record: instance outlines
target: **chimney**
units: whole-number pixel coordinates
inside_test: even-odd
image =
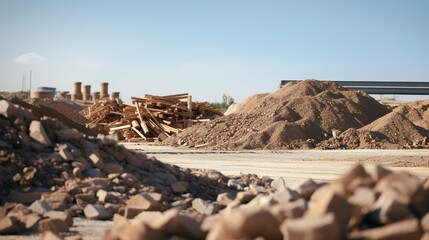
[[[82,100],[82,93],[81,89],[82,83],[80,82],[74,82],[74,92],[71,97],[72,101],[77,100]]]
[[[83,88],[83,100],[85,101],[89,101],[91,97],[91,85],[84,85]]]
[[[108,90],[108,82],[102,82],[100,85],[100,99],[102,99],[106,97],[107,98],[109,97]]]
[[[100,92],[93,92],[92,95],[92,99],[94,103],[95,103],[100,100]]]
[[[120,92],[112,92],[111,99],[114,100],[119,99]]]

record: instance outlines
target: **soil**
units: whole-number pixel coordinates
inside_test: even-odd
[[[188,129],[174,137],[167,140],[167,144],[174,146],[203,146],[210,149],[234,150],[241,149],[299,149],[314,148],[316,144],[332,137],[332,130],[343,132],[351,128],[360,128],[387,114],[390,110],[362,91],[352,91],[344,88],[332,82],[321,82],[314,80],[307,80],[287,84],[274,93],[266,95],[257,95],[250,97],[238,112]]]

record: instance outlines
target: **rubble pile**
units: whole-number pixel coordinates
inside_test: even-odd
[[[81,114],[96,123],[103,123],[111,133],[115,132],[119,134],[121,139],[128,141],[163,141],[173,134],[176,134],[188,127],[200,122],[205,122],[222,115],[220,111],[214,109],[206,102],[200,103],[192,102],[192,97],[187,94],[179,94],[164,96],[158,96],[146,94],[144,98],[132,97],[132,105],[123,104],[119,104],[113,101],[107,100],[102,101],[82,111]]]
[[[254,95],[243,104],[237,112],[221,118],[186,129],[173,138],[167,139],[166,143],[175,146],[185,146],[192,147],[201,145],[211,149],[224,149],[228,150],[245,149],[289,149],[314,148],[319,143],[332,137],[335,132],[343,132],[350,128],[360,128],[387,114],[390,110],[362,91],[352,91],[344,88],[332,82],[321,82],[314,80],[289,83],[274,93]]]
[[[219,193],[228,192],[233,194],[250,185],[265,187],[269,185],[271,180],[253,175],[245,175],[229,178],[214,170],[184,169],[163,163],[142,153],[135,153],[118,144],[115,135],[92,137],[84,135],[76,129],[68,127],[58,120],[50,117],[37,117],[33,111],[0,99],[0,205],[0,234],[7,234],[48,230],[59,232],[66,231],[70,225],[69,218],[77,216],[100,220],[112,219],[113,214],[119,214],[128,218],[132,218],[144,211],[164,211],[171,208],[189,209],[195,199],[200,199],[207,202],[215,201]]]
[[[192,214],[175,209],[171,209],[163,213],[155,211],[149,212],[143,212],[130,220],[119,215],[114,215],[114,226],[103,239],[242,239],[376,239],[380,240],[395,239],[401,239],[408,240],[429,238],[429,178],[424,181],[404,172],[392,172],[380,166],[366,169],[362,165],[358,165],[349,172],[333,182],[328,184],[321,184],[310,180],[306,180],[291,188],[285,185],[281,178],[274,180],[271,185],[276,191],[268,191],[262,188],[252,188],[232,196],[224,193],[218,195],[217,202],[213,203],[198,199],[192,200],[192,207],[196,212]]]

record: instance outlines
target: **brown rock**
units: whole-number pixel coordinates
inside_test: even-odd
[[[25,193],[12,190],[12,192],[11,190],[6,198],[6,201],[11,202],[13,202],[25,204],[27,205],[32,203],[40,199],[41,199],[42,194],[46,193],[44,192],[25,192]]]
[[[122,165],[114,163],[106,163],[104,166],[103,171],[107,174],[111,174],[113,173],[118,174],[122,174],[124,171],[124,169]]]
[[[56,234],[51,231],[47,231],[43,233],[41,240],[61,240],[61,237],[60,237]]]
[[[416,219],[411,219],[399,222],[376,228],[369,229],[354,233],[349,236],[350,239],[361,239],[376,240],[374,239],[381,240],[415,240],[413,239],[419,240],[423,233],[419,225],[419,221]]]
[[[236,196],[236,200],[237,200],[244,204],[249,202],[257,196],[257,194],[256,194],[252,191],[241,191],[243,192],[238,192]]]
[[[389,224],[396,222],[402,221],[406,219],[413,218],[413,216],[408,207],[405,203],[407,199],[400,195],[395,191],[391,189],[386,189],[381,195],[376,202],[373,207],[372,220],[382,225]]]
[[[383,178],[392,173],[391,171],[387,169],[380,165],[373,165],[371,166],[367,166],[366,168],[368,173],[373,179],[373,180],[375,183],[379,181]]]
[[[50,146],[52,143],[50,139],[49,139],[43,126],[41,122],[36,120],[33,120],[30,125],[29,130],[29,135],[31,138],[44,146]]]
[[[286,219],[293,219],[302,217],[307,209],[307,201],[302,198],[292,202],[281,204],[277,204],[268,209],[271,213],[277,220],[279,224],[283,222]]]
[[[59,152],[60,156],[66,161],[71,161],[75,158],[74,157],[67,149],[61,149]]]
[[[85,217],[92,220],[106,220],[111,218],[112,216],[112,212],[100,205],[95,205],[89,204],[85,207],[84,211]]]
[[[43,200],[38,200],[34,202],[29,206],[29,209],[36,213],[40,214],[41,215],[45,214],[47,211],[51,211],[52,209],[49,204],[49,203]]]
[[[429,213],[425,213],[427,214],[421,219],[421,225],[424,232],[429,232]]]
[[[165,233],[171,236],[175,236],[192,239],[203,239],[205,234],[200,230],[200,225],[193,219],[185,215],[179,214],[179,210],[175,209],[171,209],[166,211],[163,216],[155,221],[151,225],[154,229]]]
[[[309,209],[307,211],[304,216],[309,217],[321,217],[326,214],[331,212],[334,213],[335,218],[338,224],[339,230],[343,233],[347,232],[348,224],[355,211],[355,207],[348,202],[345,198],[338,194],[334,191],[328,186],[317,190],[314,194],[309,205]],[[318,195],[315,194],[320,191]]]
[[[53,219],[49,218],[47,219],[41,220],[39,223],[39,231],[42,232],[51,231],[55,233],[64,232],[65,232],[69,231],[69,227],[65,220],[59,219]]]
[[[24,223],[26,229],[31,231],[35,231],[37,230],[39,225],[39,221],[42,219],[39,214],[38,214],[32,213],[34,214],[28,214],[24,215],[20,221]]]
[[[88,158],[96,168],[101,169],[105,168],[104,167],[104,162],[102,158],[99,153],[98,153],[94,151],[94,152],[89,155]]]
[[[177,193],[181,194],[186,193],[189,185],[187,182],[177,182],[172,184],[171,183],[171,188],[174,193]]]
[[[152,198],[149,194],[139,194],[132,197],[128,200],[126,201],[126,205],[129,207],[141,209],[147,211],[154,211],[159,210],[159,203]]]
[[[197,198],[192,201],[192,207],[198,212],[204,215],[211,215],[216,213],[219,211],[219,207],[217,204],[211,203],[200,198]]]
[[[287,187],[285,187],[275,192],[273,195],[274,200],[278,202],[279,203],[285,203],[297,200],[300,196],[297,192]]]
[[[14,234],[19,232],[19,227],[15,219],[11,217],[4,217],[0,219],[0,234]]]
[[[118,148],[119,152],[123,154],[124,155],[127,162],[133,166],[137,168],[138,168],[143,165],[143,160],[139,158],[130,152],[129,150],[122,146],[121,146],[119,147]]]
[[[141,221],[149,225],[150,225],[155,221],[163,216],[163,213],[159,211],[144,211],[139,214],[132,220],[137,221]]]
[[[284,179],[282,177],[278,177],[280,178],[277,178],[271,182],[271,187],[276,189],[279,190],[283,188],[286,188],[286,184]]]
[[[342,176],[337,180],[336,179],[335,184],[339,187],[337,193],[338,193],[344,196],[348,196],[354,192],[358,187],[372,187],[374,184],[372,177],[368,174],[363,166],[359,164],[353,168],[347,173]]]
[[[234,196],[231,196],[233,195],[227,192],[224,193],[218,194],[217,199],[216,201],[221,205],[225,206],[229,204],[234,201]]]
[[[71,227],[73,224],[73,217],[68,213],[64,211],[49,211],[44,214],[44,217],[47,217],[51,219],[58,219],[62,220],[66,223],[68,227]]]
[[[311,197],[314,192],[319,188],[319,184],[318,184],[314,181],[311,179],[307,179],[302,182],[298,183],[295,187],[295,191],[300,195],[300,197],[310,200]]]
[[[285,239],[294,240],[306,239],[317,240],[322,240],[329,239],[333,240],[337,239],[341,239],[341,234],[333,213],[329,213],[324,215],[315,217],[305,217],[303,218],[286,220],[281,226],[281,230],[283,234]]]
[[[52,206],[56,205],[57,206],[61,205],[65,205],[71,201],[71,196],[66,191],[62,190],[59,190],[51,193],[47,193],[43,194],[41,199],[45,201],[54,209],[56,209]]]
[[[208,234],[207,239],[254,239],[258,237],[261,237],[265,239],[282,239],[282,235],[279,230],[279,225],[277,221],[269,211],[261,209],[245,208],[237,208],[226,212]]]
[[[76,203],[79,204],[95,204],[97,202],[97,198],[95,196],[93,192],[87,192],[89,193],[85,193],[77,194],[75,195]]]
[[[56,134],[61,141],[79,140],[81,136],[81,134],[77,129],[71,128],[66,128],[68,129],[63,129],[56,131]]]
[[[139,221],[136,221],[129,224],[121,224],[109,231],[107,233],[102,239],[109,240],[139,240],[144,239],[163,240],[167,238],[163,233],[154,229],[143,222]]]

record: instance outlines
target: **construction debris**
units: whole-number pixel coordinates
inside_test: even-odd
[[[144,98],[132,97],[132,105],[106,99],[102,100],[90,107],[81,111],[81,114],[93,122],[102,124],[112,133],[117,133],[127,141],[163,141],[173,134],[179,133],[184,129],[200,122],[206,122],[218,116],[224,116],[221,112],[212,108],[207,102],[200,103],[192,102],[192,95],[184,94],[179,94],[163,96],[158,96],[146,94]]]

